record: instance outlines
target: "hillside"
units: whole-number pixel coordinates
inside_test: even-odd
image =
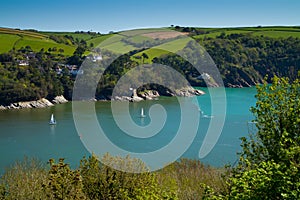
[[[283,37],[281,38],[296,37],[300,38],[300,27],[285,27],[275,26],[273,27],[251,27],[231,28],[206,28],[202,29],[200,28],[190,29],[191,32],[195,31],[195,35],[194,38],[199,38],[208,37],[215,38],[221,34],[224,33],[227,35],[234,34],[246,34],[250,35],[270,37],[274,38],[278,38]]]
[[[30,46],[33,51],[38,51],[42,49],[56,48],[57,50],[62,49],[61,53],[64,55],[72,55],[77,47],[76,41],[84,40],[88,46],[96,47],[100,44],[107,49],[119,53],[124,50],[129,51],[134,49],[133,45],[126,43],[119,42],[115,44],[109,40],[109,45],[105,45],[105,41],[113,35],[115,40],[117,35],[118,41],[127,36],[119,34],[108,34],[103,35],[93,32],[85,32],[81,31],[73,32],[41,32],[34,30],[25,30],[5,28],[0,28],[0,53],[4,53],[14,48],[19,49],[23,47]],[[275,38],[286,38],[293,37],[300,38],[300,27],[252,27],[230,28],[202,28],[182,27],[176,26],[169,29],[184,33],[199,41],[206,39],[214,39],[223,34],[225,35],[238,34],[244,34],[250,36],[255,36]],[[170,36],[159,36],[159,29],[154,29],[154,34],[150,34],[144,36],[130,37],[131,43],[141,43],[147,41],[151,42],[155,39],[166,39]],[[165,53],[157,50],[145,50],[145,53],[150,55],[149,62],[155,57],[158,57]],[[178,44],[171,43],[176,46],[174,48],[182,49],[185,45],[184,40]],[[137,56],[139,56],[143,53],[138,53]]]
[[[251,27],[229,28],[199,28],[185,27],[181,27],[180,26],[169,28],[172,30],[186,33],[194,39],[198,41],[202,44],[203,40],[211,39],[215,39],[222,35],[227,36],[233,34],[242,34],[251,37],[251,36],[266,37],[278,39],[280,38],[285,39],[290,38],[288,37],[300,38],[300,27],[279,27],[281,26],[275,27]],[[135,55],[140,56],[144,53],[150,54],[148,61],[152,62],[151,61],[154,57],[158,57],[162,56],[166,52],[155,49],[151,49],[143,51]],[[182,49],[187,44],[183,42],[179,42],[178,46],[174,48]],[[175,46],[176,44],[171,43]]]
[[[46,50],[53,49],[57,54],[59,53],[66,56],[71,56],[74,52],[78,45],[82,40],[86,42],[90,45],[91,43],[98,44],[102,41],[109,37],[109,35],[104,35],[102,38],[102,35],[96,33],[88,32],[41,32],[34,30],[25,30],[6,28],[0,28],[0,53],[6,53],[13,49],[25,48],[26,46],[30,46],[32,50],[36,52],[42,49]]]
[[[269,76],[268,81],[275,75],[281,77],[285,76],[293,80],[297,77],[300,66],[300,27],[256,27],[234,28],[196,28],[175,26],[165,29],[143,29],[103,35],[95,32],[41,32],[34,30],[24,30],[4,28],[0,28],[0,105],[7,105],[13,102],[35,100],[45,97],[50,99],[62,94],[69,100],[72,96],[72,91],[75,78],[79,72],[79,68],[84,60],[88,60],[93,66],[101,66],[101,60],[108,61],[115,59],[105,71],[103,76],[99,83],[95,97],[101,99],[110,99],[112,90],[119,79],[129,70],[141,64],[157,63],[172,67],[185,76],[192,86],[217,86],[215,80],[211,79],[208,85],[200,73],[210,73],[207,71],[199,72],[188,62],[174,53],[180,52],[187,55],[193,53],[190,41],[195,41],[205,48],[214,61],[220,73],[225,87],[248,87],[262,82],[265,76]],[[140,90],[150,90],[159,86],[148,85]]]

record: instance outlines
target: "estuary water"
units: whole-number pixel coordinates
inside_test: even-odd
[[[58,105],[53,107],[41,109],[33,109],[11,110],[0,111],[0,173],[3,173],[6,167],[12,164],[17,160],[22,160],[25,156],[34,157],[46,162],[51,158],[58,159],[63,158],[74,167],[78,167],[80,159],[84,156],[89,156],[90,154],[81,141],[83,135],[77,132],[73,118],[72,109],[72,102]],[[100,125],[105,132],[108,139],[121,148],[131,152],[141,152],[145,153],[157,150],[167,145],[176,134],[180,124],[181,114],[179,104],[176,97],[162,97],[157,100],[151,101],[144,101],[129,104],[129,110],[133,121],[140,126],[146,126],[150,124],[149,110],[153,104],[158,104],[164,107],[167,114],[167,119],[163,127],[157,136],[149,138],[133,138],[123,133],[116,123],[112,114],[110,102],[95,102],[95,110]],[[252,120],[253,116],[250,111],[250,107],[255,105],[255,99],[256,89],[254,88],[226,88],[226,102],[219,103],[226,103],[227,107],[225,123],[218,141],[210,153],[205,157],[199,160],[205,163],[218,167],[229,163],[234,164],[237,159],[237,153],[240,149],[240,137],[247,136],[253,127],[249,127],[248,122]],[[207,93],[205,95],[197,97],[201,115],[197,134],[189,148],[183,153],[182,157],[195,159],[199,159],[198,155],[210,121],[214,119],[211,115],[211,102],[209,92],[206,88],[199,88]],[[56,125],[49,125],[49,120],[52,113],[53,113],[57,121]],[[139,117],[141,108],[143,108],[145,116],[143,119]],[[151,117],[159,117],[160,113],[154,113]],[[122,115],[123,110],[121,109],[118,114]]]

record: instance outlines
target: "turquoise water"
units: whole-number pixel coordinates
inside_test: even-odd
[[[0,111],[0,172],[4,171],[5,167],[11,165],[14,161],[23,159],[24,156],[36,157],[46,162],[49,158],[53,158],[57,159],[63,157],[73,167],[79,166],[79,160],[85,155],[90,155],[81,141],[81,133],[77,133],[74,123],[72,112],[72,103],[67,103],[44,109],[29,109]],[[96,102],[95,107],[99,123],[111,141],[118,146],[128,151],[134,152],[145,153],[159,149],[168,144],[176,134],[179,126],[181,113],[177,99],[174,97],[163,97],[156,101],[145,101],[137,103],[130,103],[129,108],[132,119],[137,125],[146,126],[151,123],[148,114],[149,108],[155,104],[159,104],[163,106],[167,113],[167,120],[162,130],[156,136],[147,139],[137,138],[133,138],[123,133],[121,129],[117,126],[112,115],[110,102]],[[230,163],[234,163],[237,159],[236,153],[240,150],[240,142],[239,138],[248,134],[247,122],[254,118],[248,109],[256,104],[254,96],[256,92],[255,88],[242,88],[240,89],[226,88],[227,109],[225,124],[223,128],[222,133],[217,143],[213,149],[205,158],[201,159],[204,163],[210,164],[214,166],[220,166]],[[202,144],[209,122],[214,118],[201,117],[197,134],[192,144],[183,155],[183,157],[198,159],[199,150]],[[203,116],[211,114],[211,104],[209,94],[197,97]],[[52,112],[54,114],[58,123],[54,126],[49,126],[48,122]],[[142,118],[137,117],[141,108],[144,108],[146,117]],[[158,117],[159,113],[154,113],[154,117]],[[122,116],[122,109],[117,114]],[[207,88],[201,88],[207,92]]]

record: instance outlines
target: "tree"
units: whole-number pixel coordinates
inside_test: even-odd
[[[58,163],[57,163],[52,159],[49,160],[50,168],[47,182],[43,185],[45,193],[46,193],[49,199],[59,199],[63,200],[68,199],[87,199],[83,191],[82,177],[81,176],[79,172],[79,170],[74,170],[70,169],[69,165],[64,162],[64,159],[60,158]]]
[[[243,148],[238,166],[234,169],[232,177],[229,179],[230,187],[230,199],[300,199],[300,104],[300,82],[298,78],[290,84],[288,78],[279,78],[275,76],[272,80],[272,85],[265,84],[257,87],[257,100],[256,107],[251,109],[255,116],[255,122],[257,129],[257,134],[250,134],[250,139],[242,138],[242,148]]]
[[[142,64],[144,64],[145,59],[148,59],[149,58],[147,54],[146,53],[142,53],[142,59],[143,57]]]

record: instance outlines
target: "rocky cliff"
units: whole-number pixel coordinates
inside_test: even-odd
[[[54,104],[57,104],[69,102],[62,96],[57,96],[52,101],[46,100],[48,99],[43,98],[39,100],[33,101],[21,102],[13,103],[9,104],[11,105],[5,106],[0,105],[0,110],[13,109],[33,108],[42,108],[54,106]]]

